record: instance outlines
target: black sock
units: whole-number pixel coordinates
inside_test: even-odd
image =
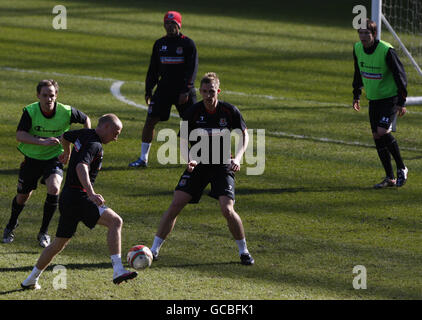
[[[397,169],[404,169],[405,167],[400,152],[397,141],[396,140],[390,133],[387,134],[383,135],[381,139],[383,139],[386,146],[393,157],[396,163]]]
[[[391,158],[389,150],[388,150],[383,139],[374,139],[378,155],[385,170],[387,178],[394,179],[394,175],[393,168],[391,162]]]
[[[60,196],[56,195],[47,194],[47,196],[44,205],[44,210],[42,224],[40,230],[41,233],[47,233],[48,231],[48,227],[53,216],[58,206],[58,201],[59,197]]]
[[[11,216],[7,225],[7,229],[13,230],[16,226],[18,221],[18,218],[23,209],[25,205],[19,205],[16,200],[16,195],[13,199],[12,204]]]

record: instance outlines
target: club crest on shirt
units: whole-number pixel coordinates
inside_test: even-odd
[[[227,125],[227,119],[225,118],[220,118],[220,119],[219,123],[220,127],[226,127]]]
[[[179,186],[182,187],[184,187],[186,184],[187,183],[187,179],[182,178],[179,182]]]
[[[79,151],[81,147],[81,141],[80,143],[79,139],[77,139],[74,144],[74,148],[76,152],[80,152]]]
[[[183,47],[177,47],[176,52],[176,54],[180,55],[183,54]]]

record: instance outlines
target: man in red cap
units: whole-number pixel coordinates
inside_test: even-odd
[[[149,107],[146,120],[142,132],[142,140],[140,157],[136,160],[130,163],[128,167],[146,167],[148,162],[148,157],[154,133],[155,125],[160,121],[168,121],[172,105],[175,105],[180,117],[182,118],[184,111],[196,102],[196,93],[194,85],[198,67],[198,57],[196,47],[194,41],[181,33],[182,17],[180,13],[175,11],[168,11],[164,17],[164,27],[166,31],[166,35],[155,42],[145,83],[145,101]],[[156,88],[153,94],[154,87]]]

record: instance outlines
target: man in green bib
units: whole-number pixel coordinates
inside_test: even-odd
[[[369,117],[373,136],[378,155],[386,173],[386,177],[379,183],[374,185],[376,189],[395,186],[400,187],[404,185],[407,179],[408,170],[402,159],[397,141],[390,132],[395,131],[397,115],[402,116],[406,113],[405,105],[407,94],[407,80],[405,70],[392,45],[384,41],[376,39],[377,29],[376,23],[368,19],[367,28],[358,30],[360,42],[355,43],[353,53],[354,58],[353,103],[353,109],[360,112],[360,98],[362,87],[364,87],[369,103]],[[397,170],[397,178],[395,177],[391,161],[391,156],[395,159]]]
[[[69,130],[72,123],[82,123],[86,129],[91,127],[91,121],[87,115],[73,107],[56,102],[59,87],[55,80],[41,80],[37,86],[37,96],[39,100],[25,107],[18,126],[16,136],[19,143],[18,149],[24,156],[24,160],[20,165],[17,193],[12,202],[11,216],[3,234],[3,243],[11,243],[15,239],[14,230],[18,225],[18,218],[33,191],[37,188],[38,181],[41,177],[41,183],[46,185],[47,191],[47,196],[44,204],[42,224],[37,237],[41,247],[47,247],[50,242],[50,237],[47,232],[49,224],[58,206],[58,200],[63,174],[63,165],[57,157],[64,151],[60,142],[62,134]]]

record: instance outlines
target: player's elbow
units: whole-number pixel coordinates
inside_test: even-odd
[[[19,142],[25,142],[23,141],[24,139],[25,131],[17,131],[16,134],[16,140]]]
[[[89,117],[87,116],[86,120],[84,124],[84,127],[90,129],[91,127],[91,121]]]
[[[76,171],[78,174],[78,175],[89,172],[89,169],[87,164],[85,163],[81,162],[76,165]]]

